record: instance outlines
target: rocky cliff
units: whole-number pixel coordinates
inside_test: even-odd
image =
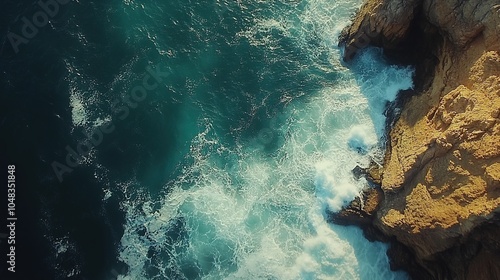
[[[340,40],[345,47],[344,59],[348,61],[355,58],[356,52],[369,45],[381,47],[394,62],[416,64],[415,91],[413,95],[402,96],[405,101],[402,111],[390,132],[387,152],[381,178],[381,192],[367,192],[366,199],[379,202],[376,207],[369,203],[370,209],[364,211],[362,203],[356,202],[342,213],[332,216],[333,220],[342,223],[359,220],[355,215],[362,216],[364,229],[368,221],[379,233],[378,238],[393,239],[393,246],[389,252],[393,267],[407,269],[415,279],[500,279],[500,0],[367,0],[354,18],[353,24],[344,30]],[[377,199],[370,198],[370,193],[377,195]]]

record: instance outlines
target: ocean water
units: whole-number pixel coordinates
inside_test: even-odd
[[[357,165],[367,167],[371,160],[381,163],[384,146],[386,104],[394,100],[398,91],[412,87],[412,69],[388,65],[379,49],[367,49],[348,65],[342,63],[337,36],[363,1],[359,0],[332,1],[182,0],[157,1],[111,0],[107,1],[74,1],[63,6],[55,19],[8,61],[2,59],[5,76],[1,87],[29,95],[43,92],[28,107],[44,120],[48,127],[27,135],[41,139],[35,151],[39,154],[36,168],[40,185],[37,202],[43,235],[50,245],[48,264],[53,267],[56,278],[85,279],[407,279],[406,273],[390,271],[385,244],[367,242],[359,228],[333,225],[326,222],[325,210],[336,211],[355,197],[366,184],[365,179],[355,180],[351,172]],[[59,175],[53,170],[54,161],[66,165],[67,146],[76,151],[81,143],[106,123],[114,128],[78,157],[76,167]],[[147,91],[134,90],[157,70],[161,76],[147,80],[155,87]],[[37,7],[27,5],[16,9],[18,15],[33,13]],[[34,61],[27,71],[18,64],[28,59]],[[36,100],[53,106],[42,110]],[[16,17],[12,16],[9,23],[15,32]],[[131,99],[131,93],[143,95]],[[29,80],[26,88],[18,89]]]

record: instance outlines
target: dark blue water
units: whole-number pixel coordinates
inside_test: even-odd
[[[328,225],[322,216],[326,208],[336,210],[359,193],[365,182],[354,180],[350,171],[357,165],[367,165],[371,159],[380,160],[386,102],[393,101],[398,90],[411,87],[411,70],[387,66],[376,49],[368,51],[348,69],[340,64],[340,50],[336,47],[338,34],[361,1],[211,1],[72,1],[62,5],[31,39],[12,47],[12,33],[23,36],[23,17],[33,21],[33,15],[43,9],[33,1],[5,4],[1,12],[0,97],[2,164],[16,164],[18,172],[19,228],[19,279],[374,279],[400,279],[406,275],[389,271],[384,244],[366,242],[358,229]]]

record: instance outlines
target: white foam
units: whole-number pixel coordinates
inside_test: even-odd
[[[74,126],[81,126],[85,125],[88,121],[88,116],[86,107],[85,102],[85,98],[79,89],[78,81],[81,77],[79,71],[75,65],[69,59],[65,59],[65,63],[68,74],[66,80],[69,84],[69,98],[71,110],[72,122]]]
[[[399,91],[409,89],[413,87],[413,83],[412,79],[413,73],[413,69],[409,67],[390,66],[386,65],[382,57],[381,50],[372,48],[360,53],[356,59],[357,64],[353,67],[356,74],[355,78],[360,87],[361,92],[365,95],[370,107],[370,115],[375,126],[377,135],[380,139],[383,136],[385,127],[386,118],[383,113],[385,111],[387,103],[394,101]]]
[[[193,164],[185,167],[183,174],[175,181],[168,183],[170,192],[161,202],[159,209],[153,208],[152,203],[133,200],[126,201],[123,206],[127,211],[127,222],[121,244],[120,258],[130,266],[129,274],[120,279],[145,279],[147,266],[158,266],[159,278],[168,279],[170,270],[181,274],[197,271],[202,279],[406,279],[406,274],[390,272],[384,244],[368,242],[357,228],[330,225],[324,220],[325,209],[338,210],[357,195],[366,182],[354,180],[351,170],[357,165],[367,166],[371,156],[376,156],[383,116],[382,101],[394,99],[396,90],[406,86],[405,82],[411,79],[409,70],[388,67],[370,52],[364,54],[354,73],[337,63],[332,63],[332,67],[344,77],[337,85],[325,85],[323,89],[308,96],[307,102],[291,100],[288,107],[275,118],[286,121],[275,121],[271,131],[275,138],[280,138],[284,144],[271,155],[264,150],[264,145],[257,141],[234,148],[226,147],[216,134],[209,120],[203,120],[204,129],[191,143],[190,154]],[[335,47],[338,34],[361,1],[343,1],[309,0],[305,11],[296,11],[299,22],[262,19],[256,21],[256,26],[240,34],[255,45],[273,46],[272,37],[256,35],[271,29],[277,29],[299,41],[306,41],[313,29],[322,39],[323,46],[318,52],[327,52],[333,61],[340,61],[340,50]],[[181,219],[185,236],[178,240],[170,240],[164,235]],[[149,248],[155,248],[167,257],[160,258],[148,256]],[[321,68],[324,63],[317,52],[311,48],[311,55]],[[363,145],[364,153],[352,148]],[[146,234],[138,233],[144,226]]]

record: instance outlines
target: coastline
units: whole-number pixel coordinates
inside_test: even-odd
[[[344,60],[348,61],[354,58],[358,50],[368,46],[381,47],[391,63],[416,65],[414,92],[399,93],[397,102],[388,107],[388,116],[392,120],[384,165],[381,171],[379,188],[367,189],[362,196],[338,213],[329,215],[330,221],[339,224],[360,226],[369,240],[378,240],[392,243],[388,252],[392,269],[404,269],[415,279],[500,279],[500,174],[500,54],[500,1],[485,1],[475,5],[458,1],[413,1],[367,0],[357,13],[351,25],[342,32],[340,40],[345,47]],[[402,108],[399,115],[395,108]],[[376,172],[370,172],[373,179]]]

